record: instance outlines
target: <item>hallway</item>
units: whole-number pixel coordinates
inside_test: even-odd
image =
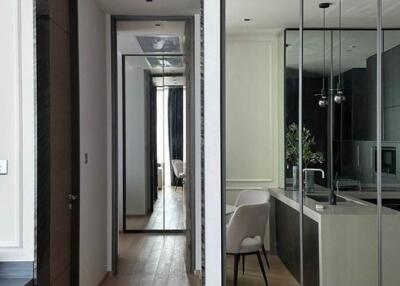
[[[141,234],[124,234],[120,233],[120,240],[119,274],[116,276],[111,276],[101,285],[106,286],[154,286],[158,285],[169,286],[195,286],[200,285],[194,275],[190,275],[186,273],[184,260],[185,250],[185,235],[163,235]]]

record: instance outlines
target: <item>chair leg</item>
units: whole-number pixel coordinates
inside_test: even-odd
[[[265,257],[268,269],[272,268],[270,266],[270,265],[266,252],[264,245],[263,243],[262,245],[262,249],[264,256]]]
[[[175,193],[177,190],[177,179],[175,175],[174,177],[174,181],[175,189]]]
[[[234,257],[234,286],[237,286],[238,274],[238,269],[240,256],[239,254],[235,254]]]
[[[265,282],[267,286],[268,286],[268,283],[265,271],[262,260],[260,253],[261,252],[257,252],[257,256],[260,268],[261,268],[261,271]]]
[[[242,255],[242,272],[244,276],[245,270],[245,255]]]

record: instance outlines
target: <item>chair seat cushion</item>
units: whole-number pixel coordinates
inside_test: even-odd
[[[257,237],[248,237],[243,240],[241,244],[240,254],[241,253],[250,253],[259,251],[260,247],[261,249],[262,244],[260,236],[255,236]]]

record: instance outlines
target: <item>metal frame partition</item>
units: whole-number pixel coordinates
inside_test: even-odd
[[[303,286],[304,284],[304,257],[303,226],[304,222],[303,217],[303,168],[302,164],[303,160],[303,116],[302,110],[303,94],[303,63],[304,29],[304,0],[299,0],[299,104],[299,116],[298,120],[299,146],[299,156],[298,160],[299,170],[299,188],[298,192],[299,200],[299,232],[300,266],[300,285]]]
[[[383,39],[382,11],[382,0],[377,0],[377,10],[378,14],[377,21],[377,169],[377,209],[378,223],[377,228],[378,236],[377,240],[378,258],[378,286],[383,286],[382,247],[382,188],[382,125],[382,73]]]

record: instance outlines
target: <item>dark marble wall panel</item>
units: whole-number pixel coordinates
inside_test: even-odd
[[[37,285],[49,285],[50,267],[50,247],[49,243],[50,239],[50,178],[49,174],[50,170],[50,76],[50,55],[49,50],[50,45],[48,5],[48,2],[43,0],[36,0],[36,29],[37,33],[36,38],[36,62],[37,60],[36,80],[37,92],[36,90],[37,112],[37,231],[36,243],[37,255],[36,259],[37,263]]]

